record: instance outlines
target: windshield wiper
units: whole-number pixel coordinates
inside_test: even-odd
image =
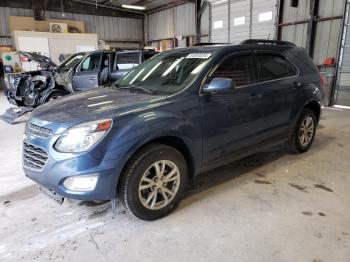
[[[141,92],[143,93],[152,95],[153,93],[153,92],[143,87],[134,85],[135,86],[120,86],[117,88],[123,89],[127,89],[131,91],[129,92]]]

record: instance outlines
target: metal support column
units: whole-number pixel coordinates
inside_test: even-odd
[[[311,57],[313,57],[315,42],[317,26],[317,20],[319,12],[319,0],[311,0],[310,3],[310,18],[308,22],[307,36],[306,45],[306,49]]]
[[[228,35],[228,39],[227,37],[228,41],[226,42],[230,43],[231,27],[231,0],[228,0],[228,29],[227,31]]]

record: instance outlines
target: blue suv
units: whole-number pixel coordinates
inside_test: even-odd
[[[76,94],[43,105],[34,110],[26,126],[24,138],[23,165],[25,174],[48,192],[57,196],[83,200],[120,200],[124,207],[137,217],[146,220],[153,220],[169,214],[179,203],[189,181],[201,173],[255,153],[277,143],[286,143],[292,152],[302,153],[308,150],[312,144],[320,117],[322,98],[320,74],[305,50],[289,42],[260,40],[248,40],[238,45],[212,45],[172,50],[159,54],[132,70],[116,83],[106,87]]]

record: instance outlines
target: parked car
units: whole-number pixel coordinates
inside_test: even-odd
[[[53,194],[64,197],[83,200],[108,200],[118,198],[126,209],[141,219],[152,220],[165,216],[177,206],[189,181],[201,173],[255,153],[278,143],[287,143],[292,152],[303,153],[312,146],[321,112],[320,74],[305,50],[287,42],[260,40],[250,40],[238,45],[216,46],[204,46],[166,51],[129,72],[115,85],[73,95],[44,105],[34,110],[25,130],[23,164],[25,174]]]
[[[85,53],[79,53],[72,55],[68,58],[59,66],[51,66],[49,67],[43,66],[43,70],[27,72],[18,74],[7,74],[7,87],[4,92],[10,103],[20,107],[29,107],[34,108],[49,101],[75,92],[88,90],[103,85],[109,84],[117,80],[127,73],[131,69],[157,53],[152,50],[136,50],[132,51],[96,51]],[[42,58],[33,57],[32,59],[38,59],[38,63],[42,63]]]

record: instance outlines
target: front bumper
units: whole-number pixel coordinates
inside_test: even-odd
[[[116,197],[116,189],[117,183],[121,169],[121,163],[117,160],[103,160],[104,156],[98,148],[94,149],[99,151],[99,154],[94,154],[94,152],[88,152],[80,154],[70,154],[57,152],[53,147],[53,145],[59,137],[56,135],[49,139],[45,139],[26,134],[25,133],[24,141],[29,144],[34,145],[43,149],[47,152],[48,157],[46,163],[41,170],[37,170],[23,166],[25,175],[40,185],[49,190],[51,190],[63,197],[81,200],[109,200]],[[88,175],[91,174],[97,174],[98,180],[95,188],[91,191],[80,192],[78,191],[72,191],[64,187],[63,183],[66,178],[74,176]]]

